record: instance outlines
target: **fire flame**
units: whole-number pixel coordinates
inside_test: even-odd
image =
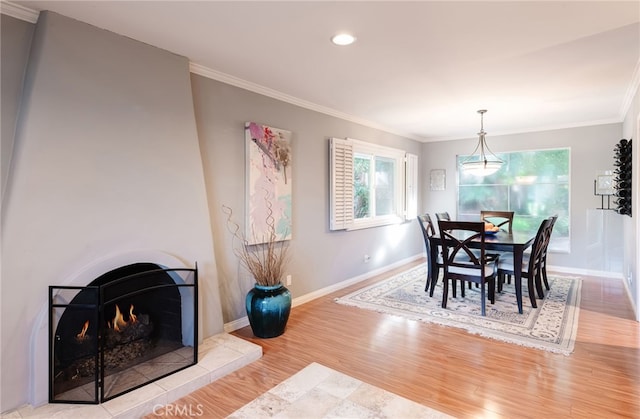
[[[130,318],[130,322],[133,323],[137,322],[137,317],[133,312],[134,308],[133,303],[130,307],[129,314]]]
[[[86,320],[84,324],[82,329],[80,333],[76,335],[76,338],[81,341],[85,339],[86,337],[86,333],[88,329],[89,325],[89,320]]]
[[[116,303],[116,312],[114,317],[112,321],[107,321],[107,326],[114,329],[116,331],[121,332],[123,327],[124,329],[128,324],[133,324],[137,322],[137,316],[133,313],[134,307],[133,303],[130,307],[129,312],[129,321],[126,321],[123,316],[118,305]],[[86,320],[82,328],[81,332],[76,335],[76,338],[79,342],[84,340],[89,337],[86,335],[89,325],[89,320]]]
[[[113,327],[113,329],[117,331],[121,331],[124,327],[130,324],[137,322],[137,315],[136,317],[133,312],[135,306],[131,305],[130,307],[129,314],[129,322],[125,321],[123,316],[118,305],[116,303],[116,313],[112,321],[109,325]]]

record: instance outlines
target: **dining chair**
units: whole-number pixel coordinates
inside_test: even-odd
[[[537,231],[530,253],[525,253],[522,260],[521,277],[527,278],[528,292],[532,308],[537,308],[536,297],[535,293],[537,289],[539,296],[542,291],[541,282],[541,272],[543,254],[546,244],[546,238],[548,226],[551,221],[550,219],[544,219],[541,223]],[[498,292],[502,291],[504,280],[506,275],[514,275],[514,262],[513,257],[500,257],[498,265],[498,278],[497,282]],[[540,298],[544,298],[543,294]]]
[[[511,234],[513,231],[513,227],[514,211],[503,211],[481,210],[480,217],[482,221],[491,222],[496,226],[502,228],[506,225],[508,233]]]
[[[454,288],[457,281],[461,281],[462,296],[465,296],[464,281],[479,284],[481,299],[481,315],[486,316],[486,305],[487,293],[491,304],[495,303],[495,282],[497,277],[499,258],[487,259],[485,248],[484,222],[480,222],[439,220],[439,225],[441,240],[443,264],[443,290],[442,309],[447,307],[449,280]],[[468,246],[473,241],[480,241],[480,246],[473,249]]]
[[[426,213],[417,217],[421,230],[425,244],[425,248],[427,257],[427,278],[425,287],[425,291],[428,291],[430,287],[432,274],[432,270],[435,269],[439,271],[441,264],[441,257],[435,267],[432,265],[432,261],[430,256],[431,252],[431,244],[430,239],[436,234],[435,229],[433,223],[429,214]]]
[[[427,275],[428,275],[424,292],[429,291],[429,295],[432,297],[435,291],[440,270],[443,268],[441,246],[437,245],[438,249],[437,250],[438,257],[435,266],[433,266],[433,262],[430,256],[431,253],[432,239],[436,232],[434,224],[429,214],[426,213],[417,217],[423,236],[425,243],[425,247],[427,258]],[[432,269],[435,269],[436,275],[432,277]],[[454,298],[456,295],[456,289],[454,286],[453,291]],[[459,257],[464,258],[464,254],[460,254]],[[431,278],[437,278],[434,280]]]
[[[450,221],[451,219],[451,218],[448,212],[441,212],[435,214],[438,221],[443,220]]]
[[[545,243],[545,247],[543,250],[541,269],[542,279],[544,283],[546,290],[551,290],[548,282],[547,273],[546,266],[547,268],[547,257],[548,249],[551,238],[553,231],[554,226],[558,217],[557,213],[549,218],[550,222],[547,228],[547,235]]]

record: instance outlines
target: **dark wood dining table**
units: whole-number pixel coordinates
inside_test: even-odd
[[[536,236],[536,231],[520,231],[514,230],[511,234],[505,231],[501,230],[494,234],[485,234],[485,249],[489,251],[511,252],[513,254],[514,280],[517,304],[519,313],[523,314],[522,297],[522,264],[524,251],[532,245]],[[437,267],[438,253],[440,246],[440,237],[439,232],[430,238],[430,250],[431,266]],[[432,288],[437,282],[439,269],[435,268],[430,271]],[[530,287],[529,292],[529,296],[533,306],[536,307],[535,292],[534,287]],[[474,247],[475,242],[480,247],[480,238],[471,242],[470,247]]]

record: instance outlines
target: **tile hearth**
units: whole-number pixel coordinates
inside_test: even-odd
[[[67,404],[49,404],[35,408],[31,406],[26,406],[9,413],[1,415],[2,419],[37,418],[69,418],[78,419],[85,418],[98,419],[139,417],[151,413],[157,409],[178,399],[262,357],[262,347],[225,333],[221,333],[205,340],[199,345],[198,352],[199,361],[196,365],[149,384],[145,386],[99,405]]]

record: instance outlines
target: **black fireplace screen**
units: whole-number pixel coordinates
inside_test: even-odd
[[[49,286],[49,401],[63,403],[88,403],[95,404],[106,401],[193,365],[197,364],[197,325],[198,275],[197,266],[193,269],[166,269],[152,263],[137,263],[116,269],[101,276],[85,287]]]

